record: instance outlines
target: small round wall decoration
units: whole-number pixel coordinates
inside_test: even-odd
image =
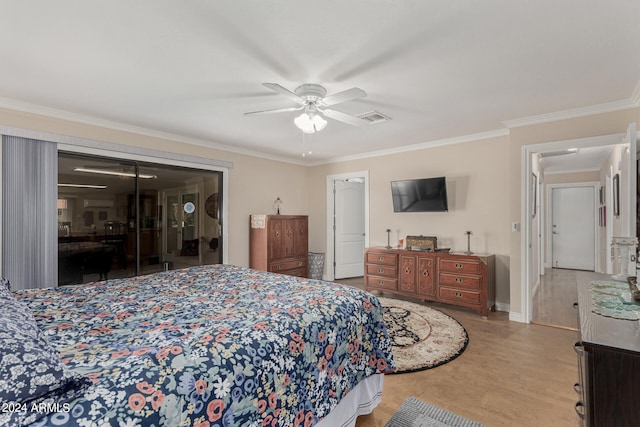
[[[195,210],[195,204],[191,202],[188,202],[184,204],[184,211],[189,214],[193,213]]]

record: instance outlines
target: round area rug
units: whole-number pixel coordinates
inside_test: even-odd
[[[462,325],[453,318],[438,310],[422,305],[402,300],[378,297],[384,309],[384,318],[392,343],[394,357],[397,367],[396,373],[402,373],[418,371],[433,368],[453,360],[465,350],[468,342],[468,334]]]

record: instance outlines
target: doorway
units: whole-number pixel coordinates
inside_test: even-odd
[[[531,249],[537,246],[534,240],[541,238],[531,233],[534,226],[530,213],[532,209],[532,194],[530,180],[533,168],[532,164],[534,159],[541,153],[552,153],[569,150],[576,147],[583,148],[609,146],[627,146],[626,152],[620,156],[620,162],[616,161],[615,165],[629,175],[636,176],[636,160],[637,139],[635,127],[635,123],[631,123],[626,133],[614,134],[580,139],[537,144],[522,147],[521,180],[521,216],[522,232],[520,241],[521,245],[520,295],[521,301],[521,313],[512,313],[511,318],[526,323],[531,322],[534,287],[535,283],[534,279],[539,277],[534,266],[531,261]],[[628,219],[633,210],[629,207],[620,206],[622,214],[616,222],[628,225],[629,231],[623,225],[620,232],[635,236],[635,223],[631,225]],[[621,184],[621,200],[635,200],[636,196],[635,180],[631,183],[624,180],[624,185]],[[604,237],[604,231],[598,231],[596,238],[596,249]],[[599,260],[605,256],[598,251],[596,262],[596,269],[598,269]],[[551,237],[547,241],[547,255],[551,253]],[[609,228],[611,222],[607,222],[607,226],[601,230]],[[602,171],[602,165],[594,169]],[[550,261],[546,266],[551,267]],[[635,216],[635,204],[633,213]],[[547,231],[551,225],[547,225]]]
[[[369,180],[368,171],[363,171],[327,176],[327,235],[326,274],[325,279],[331,281],[337,278],[362,277],[364,273],[364,250],[369,244]]]
[[[365,234],[364,219],[364,181],[362,177],[334,180],[334,234],[335,250],[334,279],[341,279],[364,276],[364,262],[363,258]]]

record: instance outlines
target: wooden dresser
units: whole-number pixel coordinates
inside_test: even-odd
[[[300,215],[250,215],[250,268],[301,277],[308,277],[308,217]]]
[[[578,292],[579,340],[574,347],[578,356],[578,366],[579,378],[574,387],[578,395],[578,400],[574,407],[584,426],[592,427],[609,426],[623,427],[640,426],[640,406],[638,402],[640,395],[640,322],[606,317],[592,312],[592,298],[589,290],[592,277],[585,275],[585,280],[578,276]],[[606,275],[599,280],[611,280]]]
[[[468,307],[478,311],[483,317],[487,317],[489,309],[493,309],[495,301],[495,256],[479,254],[466,255],[453,253],[412,251],[400,249],[370,248],[365,252],[365,289],[387,292],[428,300]]]

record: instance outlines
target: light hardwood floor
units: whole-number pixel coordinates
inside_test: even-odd
[[[565,269],[547,268],[544,275],[540,276],[539,284],[534,291],[532,302],[532,322],[539,324],[566,328],[577,331],[577,316],[575,310],[571,309],[573,303],[577,301],[577,283],[578,271]],[[586,271],[581,273],[588,274]]]
[[[463,354],[453,361],[433,369],[414,373],[386,375],[382,403],[369,415],[358,417],[356,427],[382,427],[407,397],[412,396],[482,423],[490,427],[579,426],[579,420],[573,408],[578,398],[572,387],[577,379],[577,358],[572,346],[577,339],[577,333],[567,329],[508,321],[508,312],[491,312],[488,319],[483,319],[474,311],[436,303],[427,303],[415,301],[438,309],[457,319],[466,329],[469,335],[469,344]],[[341,282],[362,288],[362,279],[351,279]]]

